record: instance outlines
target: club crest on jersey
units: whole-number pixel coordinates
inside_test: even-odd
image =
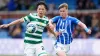
[[[68,32],[64,29],[59,29],[59,32],[64,33]]]

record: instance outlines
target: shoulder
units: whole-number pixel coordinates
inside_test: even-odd
[[[38,16],[38,14],[36,13],[31,13],[28,15],[33,16]]]
[[[49,18],[46,16],[44,16],[43,19],[47,21],[49,21]]]
[[[57,19],[62,17],[60,16],[56,16],[51,19]]]
[[[55,18],[61,18],[61,16],[55,16]]]
[[[68,18],[72,20],[77,19],[76,17],[69,16]]]

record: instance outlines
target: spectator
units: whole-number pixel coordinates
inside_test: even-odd
[[[92,2],[90,2],[90,9],[97,9],[96,5]]]
[[[100,10],[100,0],[98,0],[98,7]]]
[[[16,10],[26,10],[26,8],[25,4],[23,0],[17,0],[16,3],[17,5]]]
[[[49,10],[51,11],[55,10],[55,6],[52,2],[50,5],[49,3]]]
[[[16,5],[14,0],[10,0],[7,4],[8,11],[15,11],[16,9]]]
[[[85,31],[81,31],[78,37],[78,38],[87,39],[87,35],[86,35]]]
[[[78,30],[75,29],[73,33],[73,38],[78,38],[79,32],[78,34]]]
[[[93,14],[92,25],[92,35],[95,35],[99,30],[99,21],[96,15],[97,14]]]
[[[97,33],[94,37],[97,39],[100,39],[100,31],[98,32]]]
[[[90,1],[88,2],[86,2],[84,10],[85,9],[86,10],[90,9]]]
[[[22,31],[21,28],[22,30],[22,26],[20,25],[15,25],[17,26],[13,26],[12,29],[11,27],[9,32],[13,39],[14,38],[22,38],[22,33],[21,35]]]
[[[78,11],[79,10],[83,10],[84,9],[83,4],[82,2],[79,2],[77,6]]]
[[[0,25],[4,24],[3,23],[1,17],[0,18]]]
[[[97,9],[96,5],[90,0],[77,0],[77,9],[80,10],[87,9],[85,10],[90,9]]]
[[[0,11],[6,10],[6,8],[7,10],[6,5],[8,1],[6,0],[0,0]]]
[[[90,28],[92,24],[92,16],[90,14],[86,13],[84,16],[84,22],[86,25],[86,26]]]

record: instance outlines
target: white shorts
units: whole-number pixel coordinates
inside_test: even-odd
[[[47,55],[47,53],[44,49],[43,43],[37,44],[31,44],[25,43],[24,46],[24,56],[40,56]]]
[[[63,51],[67,54],[70,49],[70,44],[67,44],[65,45],[57,42],[57,44],[55,44],[54,48],[57,54],[59,51]]]

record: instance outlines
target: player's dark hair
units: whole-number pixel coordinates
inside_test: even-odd
[[[45,2],[43,1],[41,1],[37,3],[36,8],[37,9],[39,5],[44,5],[46,10],[48,10],[48,8]]]

